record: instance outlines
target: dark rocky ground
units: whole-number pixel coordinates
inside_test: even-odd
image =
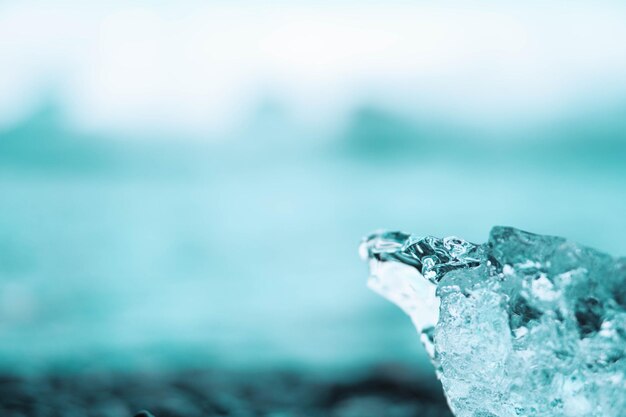
[[[132,417],[141,410],[147,410],[156,417],[208,417],[217,416],[250,417],[262,416],[273,417],[451,417],[440,389],[433,380],[423,381],[399,368],[388,367],[349,376],[313,375],[309,373],[268,371],[260,372],[211,371],[203,370],[136,374],[101,372],[28,376],[4,375],[0,377],[0,417]]]

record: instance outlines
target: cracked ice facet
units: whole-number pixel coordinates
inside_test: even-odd
[[[486,244],[478,245],[453,237],[446,238],[420,237],[398,232],[382,232],[369,235],[362,244],[361,253],[370,263],[371,276],[369,286],[399,306],[411,317],[434,364],[453,412],[460,417],[626,417],[626,258],[617,259],[596,250],[556,237],[536,235],[508,227],[494,227]]]

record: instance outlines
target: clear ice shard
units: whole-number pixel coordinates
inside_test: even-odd
[[[487,243],[478,245],[453,237],[444,238],[420,237],[399,232],[378,232],[365,238],[360,248],[362,256],[369,261],[371,274],[368,285],[404,310],[411,318],[434,364],[452,411],[459,417],[626,417],[626,258],[617,258],[559,237],[538,235],[507,227],[494,227]]]

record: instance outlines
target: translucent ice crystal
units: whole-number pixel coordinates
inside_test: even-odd
[[[446,238],[418,237],[398,232],[380,232],[368,236],[361,246],[362,256],[369,260],[371,273],[369,286],[399,306],[411,317],[434,364],[453,412],[459,417],[626,417],[626,258],[616,258],[558,237],[542,236],[507,227],[494,227],[486,244],[478,245],[453,237]]]

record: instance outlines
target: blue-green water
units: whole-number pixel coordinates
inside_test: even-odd
[[[361,236],[377,228],[401,229],[435,235],[456,235],[482,242],[493,224],[511,225],[540,233],[562,235],[615,254],[626,254],[626,147],[618,116],[610,124],[582,121],[575,140],[566,130],[543,129],[530,140],[504,137],[485,138],[459,128],[439,130],[371,111],[357,114],[349,128],[332,138],[315,139],[298,129],[283,131],[277,140],[270,131],[250,131],[211,145],[182,140],[158,141],[90,137],[65,129],[60,118],[48,110],[17,128],[0,133],[0,361],[8,368],[95,363],[105,366],[240,365],[265,367],[274,365],[341,366],[395,360],[426,363],[426,357],[404,316],[365,288],[367,271],[356,252]]]

